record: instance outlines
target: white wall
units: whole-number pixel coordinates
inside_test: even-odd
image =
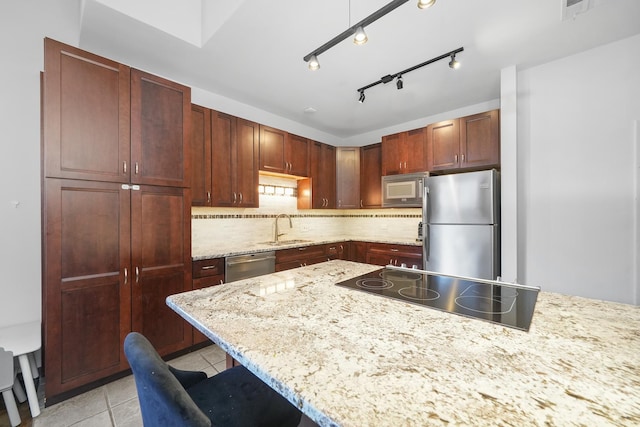
[[[633,303],[636,290],[636,239],[634,232],[637,223],[635,172],[634,124],[640,115],[640,35],[523,71],[518,72],[518,114],[519,202],[520,246],[522,264],[518,268],[524,283],[539,285],[545,290],[629,303]]]
[[[0,222],[1,226],[0,263],[0,326],[41,318],[41,263],[40,176],[40,93],[39,74],[43,69],[43,40],[46,35],[77,46],[79,23],[79,1],[59,0],[38,1],[34,0],[5,0],[0,3],[0,49],[3,53],[3,60],[0,69],[0,81],[2,85],[0,101],[0,127],[1,131],[0,156],[2,163],[0,170]]]

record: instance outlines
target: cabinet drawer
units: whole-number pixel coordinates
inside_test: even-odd
[[[370,252],[380,252],[394,254],[404,256],[409,256],[413,255],[418,256],[422,256],[422,246],[402,245],[398,245],[378,243],[370,243],[368,250]]]
[[[224,276],[224,258],[216,258],[212,259],[194,261],[192,264],[192,276],[194,279],[202,277],[215,276],[220,275]]]
[[[306,259],[325,255],[325,245],[313,245],[311,246],[307,246],[295,248],[287,249],[280,250],[276,251],[276,264],[285,263],[300,260],[302,264]]]

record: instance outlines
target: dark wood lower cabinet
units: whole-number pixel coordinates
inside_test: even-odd
[[[132,330],[140,331],[148,337],[161,354],[168,354],[188,347],[192,342],[192,329],[184,320],[165,305],[167,295],[191,289],[190,216],[189,189],[147,186],[132,189],[127,184],[59,179],[45,179],[44,266],[43,307],[46,390],[47,400],[55,401],[57,396],[129,369],[122,347],[126,334]]]
[[[53,396],[129,368],[121,344],[131,328],[130,227],[130,191],[121,189],[121,184],[101,182],[47,179],[45,183],[45,232],[44,251],[45,285],[43,290],[45,367],[46,371],[46,396]]]
[[[193,289],[199,289],[211,286],[219,285],[224,283],[225,265],[225,258],[215,258],[213,259],[209,259],[194,261],[192,265]],[[209,341],[207,337],[194,328],[193,329],[193,344],[197,344]]]

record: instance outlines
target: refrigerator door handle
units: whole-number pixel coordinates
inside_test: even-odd
[[[429,260],[430,232],[430,225],[428,216],[429,194],[429,187],[425,185],[423,189],[423,210],[422,214],[423,220],[423,263],[426,270],[426,264]]]

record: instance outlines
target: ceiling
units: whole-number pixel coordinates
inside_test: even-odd
[[[327,0],[321,1],[279,0],[275,1],[253,0],[235,1],[231,7],[221,0],[138,0],[138,10],[127,10],[125,0],[83,0],[79,47],[274,114],[339,138],[345,138],[499,98],[500,70],[511,64],[523,69],[640,33],[640,0],[585,0],[591,9],[562,21],[563,0],[438,0],[433,7],[422,10],[411,0],[365,28],[370,41],[359,47],[348,38],[319,56],[321,70],[311,71],[301,58],[386,4],[391,0]],[[397,91],[395,81],[367,89],[365,103],[358,103],[357,89],[390,74],[396,73],[460,47],[465,50],[457,56],[462,65],[458,70],[450,70],[447,58],[404,75],[404,88]],[[304,112],[310,106],[315,112]]]

